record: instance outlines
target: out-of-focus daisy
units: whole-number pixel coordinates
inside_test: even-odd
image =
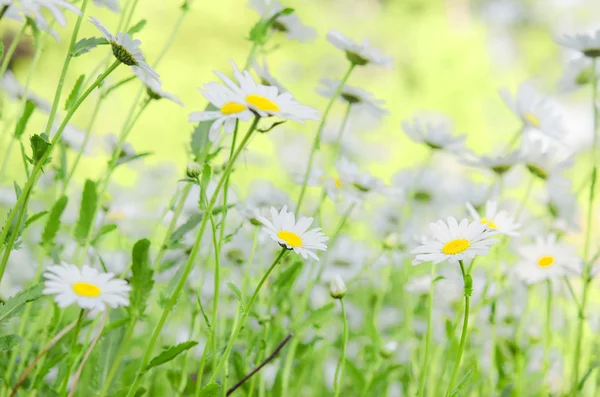
[[[547,97],[540,95],[531,84],[525,82],[520,85],[514,98],[507,89],[501,89],[499,92],[506,105],[522,122],[525,128],[535,129],[552,138],[559,139],[564,135],[565,129],[561,117],[557,114],[557,110]]]
[[[593,58],[600,57],[600,30],[596,30],[591,33],[587,33],[571,35],[564,35],[555,40],[559,45],[579,51],[588,57]]]
[[[447,205],[452,190],[446,174],[436,168],[430,167],[417,167],[419,168],[405,169],[400,171],[393,175],[391,179],[394,187],[402,191],[407,198],[417,205],[424,206],[430,206]]]
[[[336,161],[335,166],[338,174],[338,178],[331,178],[326,180],[326,187],[328,195],[335,200],[342,198],[347,199],[352,202],[361,202],[366,198],[368,194],[378,191],[383,186],[383,182],[376,178],[366,171],[361,171],[357,163],[350,162],[347,158],[343,157]]]
[[[468,219],[463,219],[459,224],[454,217],[448,217],[447,223],[441,220],[430,224],[430,229],[433,235],[433,239],[426,241],[420,246],[410,252],[417,255],[412,263],[414,266],[423,262],[432,262],[436,264],[447,260],[451,262],[457,262],[461,260],[472,259],[478,255],[485,255],[490,251],[490,246],[499,241],[490,237],[496,234],[485,225],[477,221],[469,223]]]
[[[554,175],[557,175],[573,164],[573,160],[572,156],[561,158],[557,156],[556,152],[543,147],[530,145],[530,146],[522,148],[521,155],[524,163],[529,172],[539,178],[545,180]]]
[[[452,130],[453,128],[450,120],[440,115],[432,115],[430,116],[425,116],[426,120],[423,120],[423,117],[414,117],[412,121],[406,120],[402,122],[402,127],[410,139],[416,142],[424,143],[432,149],[437,150],[445,150],[456,153],[465,150],[464,143],[467,135],[453,136]]]
[[[328,251],[328,264],[323,270],[321,277],[322,281],[331,281],[337,274],[344,279],[349,280],[357,276],[366,265],[370,251],[360,240],[353,239],[349,236],[344,234],[338,237],[335,245]]]
[[[579,230],[579,225],[580,213],[576,195],[572,192],[572,185],[571,181],[561,176],[556,175],[548,178],[545,185],[547,197],[546,202],[547,208],[553,219],[553,227],[561,231],[565,231],[570,230],[575,231]]]
[[[120,7],[119,0],[93,0],[93,2],[96,6],[101,7],[105,7],[112,11],[116,13],[120,13]]]
[[[593,67],[593,63],[589,58],[581,56],[568,62],[558,83],[558,89],[563,92],[570,92],[591,84],[594,76]],[[596,78],[600,77],[600,65],[596,65]]]
[[[506,211],[498,211],[498,206],[496,201],[487,201],[485,211],[485,216],[480,216],[476,209],[469,203],[466,204],[468,210],[471,216],[489,229],[508,236],[517,236],[520,234],[516,231],[520,226],[510,214]]]
[[[390,56],[383,55],[379,49],[375,48],[371,48],[371,44],[369,39],[364,39],[362,43],[360,44],[347,37],[338,31],[332,30],[327,33],[327,40],[337,48],[341,50],[345,51],[347,59],[353,64],[362,66],[371,63],[385,67],[391,67],[393,60]]]
[[[266,59],[263,60],[261,65],[258,61],[254,61],[252,66],[255,72],[260,79],[262,84],[264,85],[277,87],[280,93],[283,93],[288,91],[271,73]]]
[[[339,96],[339,99],[356,107],[364,108],[376,117],[380,117],[389,113],[383,106],[385,101],[377,99],[369,92],[361,88],[355,87],[345,84],[341,89]],[[321,86],[317,88],[317,92],[326,98],[332,98],[335,94],[341,82],[340,81],[324,78],[320,80]]]
[[[129,142],[125,142],[121,148],[121,152],[118,156],[117,165],[131,160],[138,155],[138,154],[133,147]],[[107,152],[112,155],[118,147],[119,140],[115,134],[109,134],[104,137]]]
[[[310,257],[318,261],[319,260],[314,251],[317,250],[325,251],[328,247],[324,244],[329,238],[322,233],[320,228],[308,230],[313,222],[313,218],[301,217],[296,223],[294,213],[287,211],[287,206],[284,206],[278,213],[275,208],[271,208],[271,212],[272,222],[260,215],[257,219],[262,222],[269,236],[283,247],[292,250],[306,259]]]
[[[111,46],[113,54],[119,61],[131,67],[135,74],[139,76],[142,75],[160,82],[160,78],[157,72],[146,62],[144,54],[140,48],[141,41],[137,39],[132,39],[130,35],[126,33],[118,33],[116,37],[95,17],[90,17],[90,21],[101,33]]]
[[[302,42],[306,42],[316,38],[317,34],[315,30],[308,26],[304,25],[296,14],[294,13],[287,15],[280,15],[271,26],[273,30],[282,32],[290,39]],[[250,7],[260,14],[264,20],[268,20],[274,15],[284,9],[278,0],[250,0]]]
[[[81,269],[72,264],[62,263],[64,264],[50,266],[44,274],[45,279],[43,293],[49,295],[56,295],[55,300],[60,307],[64,308],[74,303],[83,309],[90,309],[102,311],[108,306],[114,308],[129,305],[128,295],[131,288],[125,280],[115,278],[113,273],[103,273],[84,264]]]
[[[577,274],[581,271],[581,260],[577,255],[576,249],[571,246],[557,241],[557,236],[552,234],[545,237],[537,236],[533,244],[525,245],[517,248],[519,254],[521,258],[517,263],[514,270],[517,276],[527,284],[534,284],[548,279],[553,280],[559,277]]]
[[[11,70],[6,70],[4,74],[0,79],[0,89],[5,92],[11,100],[19,100],[25,96],[29,100],[35,103],[37,109],[45,113],[49,113],[51,109],[51,105],[45,100],[29,90],[26,90],[24,86],[19,81]]]
[[[184,105],[182,101],[176,95],[166,92],[162,88],[161,82],[155,79],[146,72],[140,69],[136,73],[140,79],[147,89],[147,93],[151,99],[158,100],[164,98],[169,100],[183,107]]]
[[[514,151],[506,153],[487,156],[485,155],[475,157],[473,156],[463,159],[464,163],[478,167],[488,169],[500,176],[505,174],[521,161],[521,155],[519,151]]]
[[[69,147],[75,151],[79,151],[83,149],[82,153],[88,156],[92,154],[92,145],[90,145],[90,138],[86,143],[86,132],[75,127],[69,124],[64,129],[61,136],[61,140]]]

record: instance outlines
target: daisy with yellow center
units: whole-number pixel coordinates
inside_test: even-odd
[[[257,219],[264,225],[265,229],[271,238],[282,246],[297,253],[306,259],[310,257],[318,261],[319,260],[314,250],[325,251],[328,247],[324,244],[329,238],[322,233],[320,228],[308,230],[313,222],[313,218],[301,217],[296,223],[294,213],[287,211],[287,206],[285,206],[278,212],[272,206],[271,211],[272,222],[261,216],[257,216]]]
[[[434,237],[424,241],[421,246],[411,252],[416,255],[413,261],[413,266],[425,262],[432,262],[436,264],[447,260],[453,262],[457,262],[462,260],[471,259],[478,255],[485,255],[489,252],[490,246],[499,240],[490,237],[497,233],[491,230],[484,224],[479,221],[470,222],[464,218],[459,224],[454,217],[448,217],[447,223],[441,220],[430,224],[430,229]]]
[[[533,244],[524,245],[518,248],[518,253],[521,258],[517,263],[515,267],[515,273],[521,280],[528,284],[533,284],[542,282],[546,280],[554,280],[566,276],[571,276],[580,274],[582,269],[582,262],[575,248],[567,244],[558,241],[556,235],[552,234],[545,237],[537,237]]]
[[[55,300],[59,307],[63,308],[75,304],[83,309],[102,311],[108,306],[113,308],[130,305],[128,296],[131,289],[127,282],[121,279],[114,278],[114,274],[101,272],[84,264],[81,269],[72,264],[62,263],[64,264],[51,266],[44,274],[45,281],[43,293],[49,295],[55,295]]]
[[[506,211],[498,211],[498,206],[496,201],[486,201],[485,216],[480,216],[474,206],[470,203],[466,203],[467,209],[474,220],[478,221],[489,230],[497,232],[501,234],[514,237],[520,234],[516,231],[520,226],[510,214]]]

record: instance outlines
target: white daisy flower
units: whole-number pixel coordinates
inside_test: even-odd
[[[121,148],[121,152],[117,161],[117,165],[129,161],[138,155],[138,154],[131,144],[129,142],[125,142]],[[105,145],[107,151],[111,156],[117,149],[119,140],[115,134],[109,134],[104,137]]]
[[[90,21],[101,33],[111,46],[113,54],[118,60],[127,65],[132,67],[133,72],[138,76],[142,75],[160,82],[160,77],[156,71],[146,62],[144,54],[139,47],[141,43],[141,41],[137,39],[133,40],[129,34],[125,33],[118,33],[116,37],[95,17],[90,17]]]
[[[47,23],[46,19],[42,16],[41,8],[46,8],[53,16],[58,24],[64,27],[68,23],[62,9],[70,11],[77,15],[81,15],[80,9],[70,2],[65,0],[19,0],[18,3],[17,8],[23,11],[28,16],[38,21],[38,19],[42,20]],[[0,5],[12,5],[17,2],[14,0],[0,0]]]
[[[295,12],[288,15],[280,15],[271,26],[273,30],[285,33],[286,37],[292,40],[296,40],[302,42],[307,42],[317,37],[316,30],[303,24]],[[277,13],[283,10],[284,8],[278,0],[250,0],[250,7],[252,8],[261,15],[262,19],[267,20]]]
[[[469,223],[468,219],[463,219],[459,224],[456,219],[448,216],[447,223],[441,220],[429,225],[431,231],[433,235],[433,239],[426,241],[420,246],[410,252],[416,255],[412,265],[417,265],[423,262],[432,262],[436,264],[446,260],[457,263],[458,261],[472,259],[478,255],[485,255],[490,251],[490,246],[499,241],[494,238],[489,238],[497,232],[490,231],[486,225],[477,221]]]
[[[558,83],[558,89],[563,92],[570,92],[591,84],[594,76],[593,67],[593,61],[586,57],[582,56],[568,62],[564,71]],[[600,65],[596,65],[596,78],[600,77]]]
[[[515,165],[520,163],[522,159],[521,155],[519,151],[511,151],[513,152],[501,153],[488,156],[484,155],[475,157],[475,156],[463,159],[464,163],[478,167],[488,169],[500,176],[508,172]]]
[[[543,180],[547,180],[551,176],[559,174],[573,164],[573,157],[569,156],[565,158],[558,157],[555,151],[539,146],[529,145],[526,147],[521,148],[521,152],[522,160],[530,173]]]
[[[439,169],[431,167],[420,167],[411,169],[404,169],[393,175],[391,179],[393,186],[403,192],[407,199],[411,200],[414,205],[425,206],[432,206],[436,207],[448,204],[448,199],[453,193],[452,185],[449,181],[448,175]]]
[[[355,87],[345,84],[342,88],[339,95],[339,99],[356,107],[364,108],[376,117],[380,117],[389,113],[389,111],[384,108],[385,101],[376,99],[371,93],[361,88]],[[320,80],[321,86],[317,88],[317,93],[326,98],[332,98],[335,94],[341,82],[338,80],[324,78]]]
[[[588,33],[571,35],[565,35],[555,40],[559,45],[579,51],[588,57],[593,58],[600,57],[600,30],[596,30],[592,33]]]
[[[565,133],[565,129],[561,118],[557,113],[556,107],[550,102],[548,98],[539,94],[531,84],[525,82],[520,85],[514,98],[507,89],[501,89],[499,92],[506,105],[522,122],[525,128],[537,130],[548,136],[559,140]]]
[[[44,274],[45,279],[43,294],[50,295],[56,295],[55,300],[59,307],[64,308],[74,303],[83,309],[102,311],[108,306],[115,308],[129,305],[129,292],[131,288],[125,280],[115,278],[113,273],[103,273],[84,264],[81,269],[72,264],[62,263],[63,264],[50,266]]]
[[[347,199],[352,202],[357,203],[364,201],[369,194],[379,191],[383,186],[383,182],[376,178],[366,171],[361,171],[359,165],[343,157],[336,161],[335,166],[338,174],[338,178],[328,178],[325,185],[328,196],[334,200],[342,198]]]
[[[581,259],[577,256],[577,252],[575,248],[571,246],[557,241],[557,236],[553,234],[543,237],[537,236],[533,244],[518,247],[517,250],[521,258],[517,263],[514,270],[517,276],[527,284],[534,284],[546,280],[554,280],[557,278],[570,275],[579,274],[581,267]]]
[[[264,85],[277,87],[280,93],[288,92],[288,90],[271,74],[266,58],[264,58],[261,65],[258,61],[254,61],[252,66],[255,72],[261,80],[261,83]]]
[[[486,225],[487,228],[500,234],[514,237],[520,234],[516,231],[520,226],[510,214],[506,211],[498,211],[497,201],[486,201],[485,217],[481,217],[477,211],[471,203],[466,203],[467,208],[471,216],[482,224]]]
[[[413,118],[412,122],[407,120],[402,122],[403,129],[411,140],[425,144],[435,150],[445,150],[456,153],[466,150],[464,144],[466,139],[466,135],[454,136],[452,132],[453,128],[452,123],[449,119],[441,115],[427,115],[425,120],[421,117],[417,116]]]
[[[333,30],[327,33],[327,40],[337,48],[345,51],[347,59],[353,64],[362,66],[371,63],[385,67],[392,67],[393,59],[389,56],[383,55],[379,49],[375,48],[371,48],[371,44],[369,39],[364,39],[361,45],[337,31]]]
[[[120,7],[119,0],[93,0],[94,5],[98,7],[105,7],[112,11],[116,13],[120,13]]]
[[[147,89],[147,93],[151,99],[158,100],[164,98],[169,100],[183,107],[184,105],[182,101],[175,95],[164,91],[161,86],[162,86],[161,82],[155,79],[142,69],[137,69],[136,74],[140,79]]]
[[[320,228],[308,230],[313,222],[313,218],[301,217],[296,223],[294,213],[287,211],[287,206],[284,206],[279,213],[275,208],[271,207],[271,212],[272,222],[261,216],[258,216],[258,220],[262,222],[271,238],[282,246],[300,255],[305,259],[310,257],[318,261],[319,259],[313,250],[318,250],[325,251],[328,247],[324,244],[329,238],[322,233]]]
[[[553,219],[553,227],[561,231],[577,231],[581,228],[579,224],[580,218],[580,212],[577,200],[577,196],[573,193],[571,181],[558,175],[555,175],[548,178],[545,185],[546,193],[546,204],[549,212]]]

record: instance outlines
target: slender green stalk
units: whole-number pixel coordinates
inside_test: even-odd
[[[517,346],[517,350],[515,358],[516,373],[514,383],[515,381],[516,387],[515,385],[516,396],[522,396],[523,384],[523,375],[525,364],[525,354],[524,350],[521,345],[522,336],[523,332],[523,319],[527,314],[529,308],[530,294],[529,286],[527,286],[525,307],[523,312],[521,316],[517,319],[515,334],[515,342]]]
[[[154,347],[168,316],[175,305],[180,294],[192,269],[199,250],[203,235],[208,222],[209,216],[203,216],[198,233],[182,275],[163,311],[160,319],[153,333],[140,365],[140,369],[136,375],[127,395],[129,397],[134,395],[141,381],[143,375],[143,371],[150,359]],[[210,213],[213,209],[219,194],[227,176],[232,170],[235,162],[245,147],[256,128],[260,119],[257,115],[231,160],[227,165],[218,183],[211,199],[206,209],[206,213]]]
[[[352,62],[351,64],[341,81],[334,94],[330,99],[325,109],[320,123],[317,130],[309,157],[307,167],[305,172],[301,189],[297,203],[295,213],[297,217],[301,207],[305,193],[315,154],[320,145],[321,135],[324,128],[327,117],[335,101],[340,94],[342,89],[356,65]]]
[[[134,331],[137,321],[137,317],[133,317],[130,321],[124,337],[121,343],[118,351],[113,361],[107,376],[103,384],[103,386],[100,392],[99,397],[104,397],[110,388],[119,368],[120,364],[122,361],[128,349],[130,349],[130,342],[133,336]]]
[[[28,24],[24,23],[21,28],[14,37],[8,49],[5,53],[2,63],[0,66],[0,76],[3,76],[6,71],[11,60],[20,42],[26,28],[27,28]]]
[[[79,333],[80,333],[83,320],[85,314],[85,310],[81,308],[79,315],[74,331],[69,352],[67,359],[67,363],[63,380],[59,389],[59,395],[63,396],[66,392],[71,371],[75,360],[75,356],[74,352],[78,342]]]
[[[463,262],[459,261],[464,283],[464,289],[465,307],[463,323],[457,357],[450,379],[446,393],[446,397],[450,396],[453,390],[452,388],[459,370],[464,348],[466,343],[469,319],[470,302],[470,298],[472,291],[472,279],[470,274],[465,273]]]
[[[334,385],[335,389],[334,393],[334,397],[338,397],[342,389],[342,381],[346,358],[346,352],[348,340],[349,333],[348,328],[348,322],[345,308],[343,299],[340,299],[342,313],[343,329],[342,352],[341,358],[339,363],[336,369],[334,380]]]
[[[544,349],[543,364],[542,373],[545,379],[547,376],[547,372],[549,369],[549,357],[550,349],[552,338],[551,326],[552,310],[552,294],[553,296],[552,285],[550,279],[547,279],[546,282],[547,287],[546,306],[546,313],[544,333]],[[542,389],[542,396],[548,393],[544,392],[545,386]]]
[[[1,166],[0,167],[0,181],[3,179],[5,170],[6,170],[6,166],[8,165],[10,157],[12,153],[14,144],[18,141],[14,136],[11,136],[10,139],[9,143],[3,157]]]
[[[337,137],[335,142],[334,151],[334,157],[337,158],[340,150],[344,132],[345,132],[349,117],[352,107],[352,103],[348,101],[347,105]]]
[[[434,291],[435,283],[434,285],[435,265],[431,264],[431,281],[428,298],[428,313],[427,328],[425,342],[425,351],[424,355],[422,368],[420,374],[419,373],[420,379],[418,396],[423,396],[425,388],[425,383],[427,376],[428,370],[431,340],[432,336],[433,299]]]

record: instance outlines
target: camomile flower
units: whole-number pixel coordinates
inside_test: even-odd
[[[24,11],[26,15],[36,20],[41,19],[47,23],[41,12],[41,8],[47,9],[53,16],[58,24],[64,27],[67,23],[66,17],[63,13],[63,9],[73,12],[77,15],[81,14],[80,9],[70,2],[65,0],[19,0],[18,2],[14,0],[0,0],[0,5],[12,5],[17,3],[17,8]]]
[[[544,148],[538,145],[529,145],[521,149],[521,153],[522,159],[528,171],[535,176],[543,180],[547,180],[551,176],[559,174],[573,164],[573,158],[570,156],[563,158],[558,157],[555,151]]]
[[[558,83],[558,89],[563,92],[567,92],[574,91],[587,85],[590,85],[594,76],[593,61],[586,57],[582,56],[568,62]],[[596,78],[600,77],[600,65],[596,65]]]
[[[424,117],[415,116],[412,121],[406,120],[402,122],[402,126],[409,138],[415,142],[423,143],[434,150],[445,150],[455,153],[465,151],[464,143],[466,139],[466,135],[454,136],[452,132],[453,127],[451,121],[445,117],[440,115],[428,115]]]
[[[115,308],[129,305],[129,292],[131,288],[125,280],[115,278],[113,273],[103,273],[84,264],[81,269],[72,264],[62,263],[63,264],[50,266],[44,274],[45,279],[43,294],[50,295],[56,295],[54,299],[60,308],[64,308],[74,303],[83,309],[90,309],[102,311],[108,306]]]
[[[279,15],[271,27],[274,31],[278,31],[284,33],[286,37],[292,40],[296,40],[302,42],[307,42],[317,37],[316,30],[303,24],[298,16],[294,13],[287,15]],[[249,4],[264,20],[268,20],[277,13],[283,10],[284,8],[278,0],[250,0]]]
[[[579,51],[588,57],[593,58],[600,57],[600,30],[596,30],[591,33],[587,33],[571,35],[563,35],[555,40],[559,45]]]
[[[262,84],[264,85],[277,87],[280,93],[289,92],[271,73],[266,58],[264,58],[261,65],[258,61],[254,61],[252,66],[254,71],[260,79]]]
[[[136,71],[136,75],[139,77],[142,82],[146,87],[148,96],[154,100],[158,100],[164,98],[169,100],[183,107],[184,105],[182,101],[176,95],[166,92],[162,88],[161,82],[155,79],[145,71],[140,69]]]
[[[338,178],[331,178],[326,180],[326,190],[330,198],[334,200],[345,198],[352,202],[357,203],[364,201],[369,194],[379,191],[383,186],[383,182],[376,178],[366,171],[361,171],[359,165],[343,157],[336,161],[335,166],[338,174]]]
[[[146,62],[145,57],[140,48],[141,41],[136,39],[132,39],[130,35],[126,33],[118,33],[116,37],[95,17],[90,17],[90,21],[101,33],[111,46],[113,54],[120,62],[132,67],[133,72],[138,76],[142,75],[160,82],[160,78],[157,72]]]
[[[552,234],[545,237],[537,236],[533,244],[526,245],[516,248],[521,258],[517,263],[514,270],[517,276],[523,281],[528,284],[533,284],[541,282],[545,280],[554,280],[560,277],[577,274],[581,271],[581,260],[577,255],[576,249],[572,246],[557,241],[557,236]]]
[[[320,228],[308,230],[313,222],[313,218],[301,217],[296,223],[294,213],[287,211],[287,206],[284,206],[279,213],[272,206],[271,211],[272,222],[261,216],[256,217],[263,224],[267,232],[271,238],[282,246],[300,255],[305,259],[310,257],[318,261],[319,259],[313,250],[318,250],[325,251],[328,247],[324,244],[329,238],[322,233]]]
[[[420,246],[410,252],[416,255],[412,265],[417,265],[423,262],[432,262],[436,264],[447,260],[456,263],[462,260],[472,259],[478,255],[485,255],[490,251],[490,246],[499,241],[494,238],[490,238],[497,233],[490,230],[486,225],[476,221],[469,223],[468,219],[463,219],[459,224],[454,217],[448,217],[447,223],[441,220],[430,224],[430,229],[433,235],[433,239],[427,240]]]
[[[121,164],[129,161],[136,157],[138,154],[131,144],[129,142],[125,142],[121,148],[121,152],[118,157],[117,164]],[[119,140],[115,134],[109,134],[104,137],[105,145],[107,151],[111,156],[117,149]]]
[[[491,155],[473,156],[463,159],[464,163],[478,167],[488,169],[500,177],[511,170],[513,166],[520,163],[522,158],[519,151],[510,151],[512,152],[502,153]]]
[[[355,87],[345,84],[341,89],[340,93],[338,98],[354,107],[364,108],[376,117],[380,117],[389,113],[383,106],[385,101],[376,99],[371,93],[361,88]],[[320,80],[321,86],[317,88],[317,93],[326,98],[332,98],[335,94],[341,82],[336,80],[324,78]]]
[[[337,48],[341,50],[345,51],[347,59],[353,64],[361,66],[366,65],[370,63],[385,67],[392,67],[392,58],[389,56],[383,55],[379,49],[375,48],[371,48],[371,44],[369,39],[364,39],[361,44],[357,43],[344,35],[338,31],[332,30],[327,33],[327,40]]]
[[[579,225],[580,215],[579,206],[577,200],[577,196],[573,193],[571,181],[558,175],[554,175],[547,179],[545,186],[546,192],[546,203],[548,211],[552,217],[553,221],[552,226],[556,229],[562,231],[578,231],[580,227]]]
[[[514,98],[506,88],[499,91],[500,95],[509,109],[518,117],[519,117],[525,128],[537,130],[541,132],[545,135],[556,139],[560,138],[565,134],[565,129],[561,118],[557,113],[557,109],[549,100],[549,98],[540,95],[531,84],[525,82],[520,85]]]
[[[94,5],[98,7],[105,7],[112,11],[116,13],[120,13],[120,7],[119,0],[93,0]]]
[[[516,231],[520,226],[510,214],[506,211],[498,211],[497,201],[487,201],[485,212],[485,216],[480,216],[476,209],[475,209],[471,203],[466,203],[467,209],[473,218],[486,226],[490,230],[498,232],[500,234],[510,236],[517,236],[520,234]]]

